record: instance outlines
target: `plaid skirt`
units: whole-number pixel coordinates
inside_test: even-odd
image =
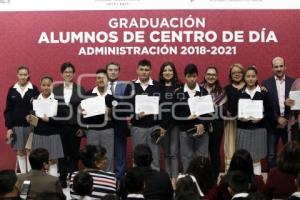
[[[52,160],[65,157],[64,156],[64,152],[63,151],[61,139],[59,134],[52,135],[46,136],[48,135],[41,135],[33,134],[32,145],[32,150],[33,150],[37,148],[43,148],[48,150],[49,154],[49,160]]]
[[[251,154],[253,161],[258,161],[267,156],[267,130],[263,128],[254,129],[250,130],[244,129],[239,129],[238,127],[237,131],[236,142],[236,150],[240,149],[244,149],[248,151]]]
[[[17,126],[12,128],[13,133],[17,134],[16,135],[16,137],[15,141],[12,142],[11,145],[14,150],[25,150],[25,146],[27,142],[29,136],[32,131],[32,127],[29,126],[25,127],[19,126]]]

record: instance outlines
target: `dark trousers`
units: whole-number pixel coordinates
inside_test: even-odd
[[[58,168],[60,175],[60,177],[59,177],[61,181],[65,181],[67,177],[68,173],[73,173],[74,171],[78,171],[78,166],[79,154],[80,144],[81,138],[77,137],[76,133],[79,129],[77,125],[63,125],[61,128],[61,137],[64,154],[64,158],[60,158],[58,161]]]
[[[115,171],[117,179],[120,180],[121,177],[125,174],[126,166],[126,162],[127,144],[127,140],[128,130],[127,123],[126,121],[122,121],[120,122],[116,122],[114,128],[114,147],[115,167]]]
[[[287,142],[288,137],[287,130],[286,128],[282,129],[283,128],[273,128],[275,129],[270,129],[270,131],[268,131],[268,168],[270,169],[276,166],[276,160],[277,148],[278,142],[281,137],[283,144],[286,144]]]
[[[223,134],[224,130],[224,122],[225,121],[217,119],[219,120],[215,120],[211,121],[212,128],[212,132],[209,133],[209,151],[211,160],[213,176],[215,181],[217,181],[219,175],[220,169],[220,147]]]

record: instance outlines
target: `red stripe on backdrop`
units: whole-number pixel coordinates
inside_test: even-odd
[[[77,75],[85,73],[93,73],[98,68],[113,60],[121,64],[121,79],[130,80],[135,78],[135,67],[139,59],[146,58],[153,62],[153,78],[157,80],[159,67],[164,61],[171,60],[176,64],[181,78],[184,66],[188,63],[194,62],[200,67],[200,81],[206,65],[214,64],[219,68],[221,84],[225,85],[228,79],[227,75],[230,64],[238,62],[244,65],[254,64],[258,66],[260,81],[271,75],[271,62],[272,58],[279,55],[285,58],[288,69],[288,74],[299,78],[300,72],[298,65],[300,61],[299,53],[300,39],[300,11],[293,10],[171,10],[156,11],[70,11],[48,12],[0,12],[0,19],[1,32],[0,37],[0,60],[1,66],[0,81],[1,89],[0,93],[1,111],[4,111],[7,90],[16,80],[16,68],[23,63],[31,68],[31,81],[38,86],[40,76],[47,74],[52,75],[56,80],[60,80],[59,67],[65,61],[72,61],[77,68]],[[261,31],[264,27],[267,31],[274,30],[279,43],[230,43],[226,44],[218,41],[212,44],[206,43],[201,44],[189,42],[166,43],[167,45],[184,46],[220,46],[225,45],[237,46],[237,55],[151,55],[125,55],[121,56],[111,55],[77,56],[81,46],[145,46],[162,46],[163,44],[154,44],[150,42],[125,44],[120,42],[113,44],[81,44],[77,43],[59,44],[38,44],[39,37],[42,32],[64,32],[71,31],[78,32],[82,31],[95,32],[104,31],[108,32],[113,31],[121,32],[128,29],[111,29],[108,24],[109,20],[114,17],[119,18],[168,18],[179,17],[186,18],[190,16],[207,19],[205,28],[191,29],[207,31],[212,30],[219,33],[225,30],[242,30],[246,32],[250,30]],[[0,164],[0,169],[14,167],[15,157],[9,146],[4,143],[5,130],[3,115],[1,115]],[[88,90],[92,87],[94,81],[85,79],[82,83]],[[147,34],[156,29],[149,27],[145,29],[130,28],[129,31],[143,30]],[[177,31],[188,30],[187,28],[166,28],[156,30],[173,30]]]

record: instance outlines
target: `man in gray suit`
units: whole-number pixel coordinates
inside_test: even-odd
[[[73,64],[68,62],[62,64],[61,69],[61,75],[63,79],[63,83],[58,85],[54,87],[53,92],[60,105],[61,109],[59,111],[58,115],[64,123],[61,123],[61,137],[63,148],[64,154],[64,158],[59,159],[58,167],[60,175],[60,180],[63,187],[67,187],[66,179],[69,173],[73,173],[74,171],[78,171],[78,157],[79,153],[80,143],[82,132],[78,124],[78,107],[85,93],[84,89],[80,86],[76,84],[73,80],[75,73],[75,68]]]
[[[58,199],[63,200],[61,199],[66,199],[65,195],[63,193],[61,185],[59,181],[56,177],[49,175],[45,172],[49,169],[48,159],[49,161],[49,154],[47,150],[42,148],[37,148],[30,153],[29,160],[32,170],[29,172],[24,174],[20,174],[18,177],[18,188],[21,188],[25,180],[31,181],[30,182],[30,186],[27,195],[27,200],[34,199],[43,193],[47,193],[54,194],[57,198]]]
[[[126,156],[127,136],[128,132],[129,132],[126,120],[115,120],[114,125],[114,129],[115,139],[114,137],[115,144],[114,142],[115,150],[115,170],[116,176],[118,180],[124,175],[126,167]],[[108,84],[108,90],[112,90],[111,91],[115,99],[120,100],[123,98],[125,89],[127,84],[127,83],[123,81],[119,81],[120,66],[119,64],[114,62],[111,62],[106,65],[106,69],[109,81]]]
[[[273,113],[272,117],[268,121],[267,127],[268,131],[268,161],[269,169],[273,168],[276,164],[276,160],[277,144],[280,138],[281,138],[284,145],[287,141],[288,136],[287,133],[287,126],[288,118],[290,110],[285,104],[285,100],[288,98],[291,87],[294,81],[294,79],[290,77],[285,75],[286,67],[283,57],[275,57],[272,61],[272,66],[273,76],[262,82],[262,85],[267,89],[268,93],[268,98],[272,100],[272,107]]]

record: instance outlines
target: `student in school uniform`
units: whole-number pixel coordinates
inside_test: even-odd
[[[74,65],[70,62],[66,62],[61,65],[60,72],[63,79],[63,83],[55,85],[53,92],[60,105],[61,110],[60,114],[60,118],[66,117],[64,119],[60,119],[65,122],[60,124],[61,133],[60,131],[64,153],[64,157],[59,160],[58,165],[60,176],[59,178],[62,186],[67,188],[67,181],[66,183],[67,176],[73,172],[78,170],[78,155],[82,133],[82,130],[79,125],[77,120],[79,116],[78,107],[82,99],[85,92],[84,88],[79,85],[75,83],[74,79],[76,70]]]
[[[238,111],[238,103],[240,99],[244,99],[259,100],[263,101],[263,118],[259,119],[256,119],[252,117],[246,119],[244,118],[239,118],[237,124],[236,149],[244,149],[250,152],[253,160],[254,174],[259,175],[261,174],[261,165],[260,160],[267,155],[267,136],[266,123],[271,117],[271,109],[270,104],[271,104],[266,91],[261,90],[260,86],[258,84],[258,72],[256,66],[251,66],[246,69],[244,78],[245,80],[246,86],[244,90],[238,96],[234,113],[237,115]]]
[[[165,123],[165,127],[167,127],[167,132],[165,137],[162,141],[162,148],[164,149],[165,159],[165,163],[166,171],[170,177],[172,182],[172,185],[175,186],[178,173],[178,161],[179,139],[179,128],[176,124],[172,117],[172,105],[175,97],[175,93],[182,85],[178,78],[176,68],[174,63],[168,61],[163,63],[160,69],[159,77],[159,81],[162,86],[162,90],[161,101],[162,105],[161,108],[163,109],[162,116],[162,123]]]
[[[175,111],[175,117],[176,122],[179,126],[180,131],[179,135],[180,141],[180,154],[183,166],[184,173],[186,171],[190,162],[194,157],[199,156],[208,157],[208,134],[206,133],[207,129],[207,121],[203,120],[202,116],[196,116],[191,114],[190,109],[188,103],[188,99],[191,97],[208,95],[207,90],[202,87],[197,83],[198,75],[198,70],[196,64],[188,64],[184,70],[184,74],[186,82],[183,88],[180,88],[175,94],[175,103],[173,104]],[[196,127],[196,135],[192,136],[186,131]]]
[[[14,85],[9,88],[7,95],[6,103],[6,107],[4,111],[5,125],[7,129],[6,140],[11,141],[11,145],[13,149],[17,154],[17,160],[21,173],[25,173],[30,170],[30,166],[28,158],[29,155],[26,155],[25,146],[31,130],[30,124],[26,121],[26,117],[30,112],[32,110],[32,106],[31,102],[33,98],[39,94],[37,87],[33,85],[30,81],[30,77],[29,68],[25,66],[21,66],[17,69],[17,73],[18,81]],[[14,140],[11,138],[15,138]]]
[[[57,162],[59,158],[63,158],[64,155],[62,145],[61,139],[60,135],[59,120],[54,117],[47,117],[46,114],[43,118],[39,118],[36,126],[33,131],[32,146],[32,150],[39,148],[45,148],[49,153],[49,173],[50,175],[58,177],[58,171]],[[45,76],[41,78],[41,94],[35,99],[40,100],[52,102],[55,101],[54,95],[52,91],[53,78],[49,76]],[[33,116],[28,114],[27,119],[31,124],[33,121]]]
[[[87,145],[93,145],[100,146],[104,147],[107,151],[108,162],[107,169],[108,172],[113,172],[114,150],[114,132],[112,118],[112,111],[114,98],[109,90],[107,90],[108,77],[105,69],[100,69],[96,71],[96,86],[92,90],[88,91],[86,95],[89,97],[93,97],[100,96],[105,98],[105,102],[107,109],[105,114],[88,117],[83,121],[87,129],[87,134],[86,132],[87,140]],[[84,116],[84,110],[83,113]]]
[[[138,144],[147,144],[150,148],[153,154],[153,159],[151,167],[156,170],[160,170],[159,162],[160,158],[159,146],[151,137],[151,133],[160,128],[160,134],[163,135],[165,134],[167,127],[161,128],[162,124],[160,124],[159,115],[145,115],[144,113],[140,113],[136,114],[134,108],[135,110],[135,96],[138,95],[156,96],[160,96],[161,90],[161,86],[158,82],[151,79],[151,73],[152,69],[151,62],[145,59],[138,61],[137,72],[138,79],[128,84],[125,90],[125,96],[128,97],[127,103],[129,103],[133,106],[131,112],[127,112],[127,115],[131,115],[131,121],[130,119],[131,127],[131,134],[133,146],[134,149]]]
[[[232,200],[243,200],[247,199],[248,195],[248,191],[250,187],[250,182],[247,175],[244,172],[240,171],[232,171],[227,174],[228,178],[228,189],[229,193],[233,196],[231,199]]]

